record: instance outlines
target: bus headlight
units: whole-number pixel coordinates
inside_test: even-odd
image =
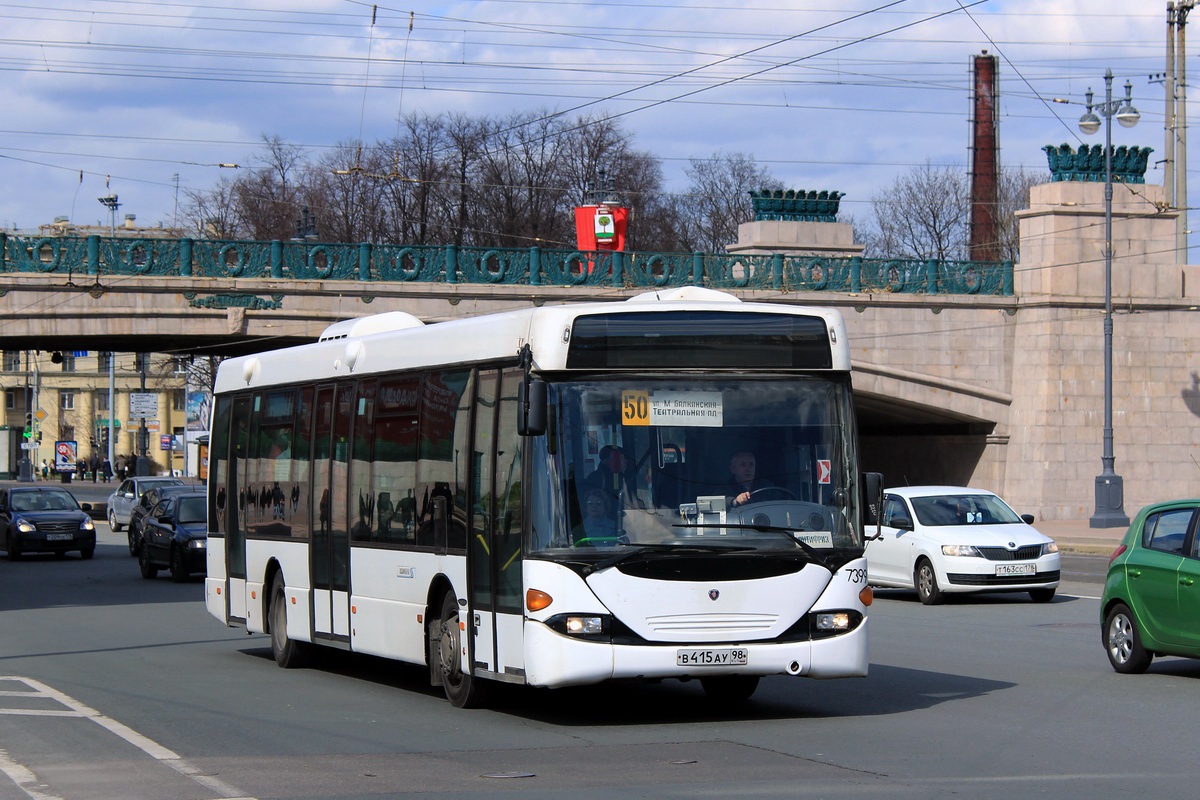
[[[603,633],[603,619],[598,616],[567,616],[565,619],[565,625],[567,633],[577,635],[594,635]]]
[[[850,615],[846,612],[833,612],[831,613],[819,613],[815,615],[815,619],[816,629],[820,631],[844,631],[850,629],[851,621]]]
[[[578,638],[595,640],[598,638],[607,639],[612,633],[613,624],[611,616],[591,613],[568,613],[554,616],[546,620],[544,624],[557,633]]]

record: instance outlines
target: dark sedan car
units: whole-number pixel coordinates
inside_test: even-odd
[[[196,486],[180,483],[176,484],[155,484],[145,491],[133,506],[130,512],[127,530],[128,545],[130,556],[137,556],[141,541],[143,524],[151,509],[160,501],[168,496],[176,494],[194,493],[198,490]]]
[[[60,557],[71,551],[78,550],[84,559],[93,558],[96,545],[95,527],[87,511],[91,508],[90,504],[80,505],[71,493],[60,487],[11,487],[0,491],[0,523],[4,527],[0,543],[5,549],[10,560],[18,560],[23,553],[48,552]]]
[[[149,579],[156,577],[159,569],[166,566],[174,580],[182,583],[191,573],[206,573],[207,543],[207,500],[204,492],[193,492],[189,494],[176,494],[160,500],[149,512],[142,523],[142,539],[138,554],[138,561],[142,577]]]

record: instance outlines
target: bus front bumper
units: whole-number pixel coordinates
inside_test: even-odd
[[[667,643],[648,645],[628,645],[584,640],[561,634],[538,622],[527,621],[524,630],[525,669],[527,684],[547,688],[591,684],[618,679],[693,679],[716,675],[791,675],[815,678],[864,677],[868,668],[868,619],[864,618],[856,628],[843,634],[809,641],[721,643],[717,644]],[[744,654],[744,663],[725,664],[709,663],[702,666],[680,665],[685,650],[690,661],[698,656],[704,661],[717,662]]]

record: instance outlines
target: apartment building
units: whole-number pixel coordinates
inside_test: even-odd
[[[3,427],[0,431],[0,475],[17,478],[21,456],[27,454],[37,472],[43,460],[54,465],[56,441],[76,442],[78,458],[89,459],[93,454],[102,459],[109,454],[109,435],[112,431],[112,457],[144,455],[152,461],[151,473],[200,474],[194,441],[203,432],[194,430],[186,438],[191,447],[185,448],[189,359],[169,355],[75,351],[3,350],[0,379],[4,395]],[[138,441],[143,418],[147,408],[157,415],[145,418],[146,438],[144,453]]]

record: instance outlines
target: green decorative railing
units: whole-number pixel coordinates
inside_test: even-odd
[[[1013,295],[1013,263],[993,262],[847,258],[789,255],[747,255],[691,253],[611,252],[477,247],[352,244],[305,242],[84,237],[21,237],[0,233],[0,273],[35,273],[85,277],[137,276],[391,283],[493,284],[572,287],[671,287],[693,285],[715,288],[872,293],[976,294],[1009,296]]]

